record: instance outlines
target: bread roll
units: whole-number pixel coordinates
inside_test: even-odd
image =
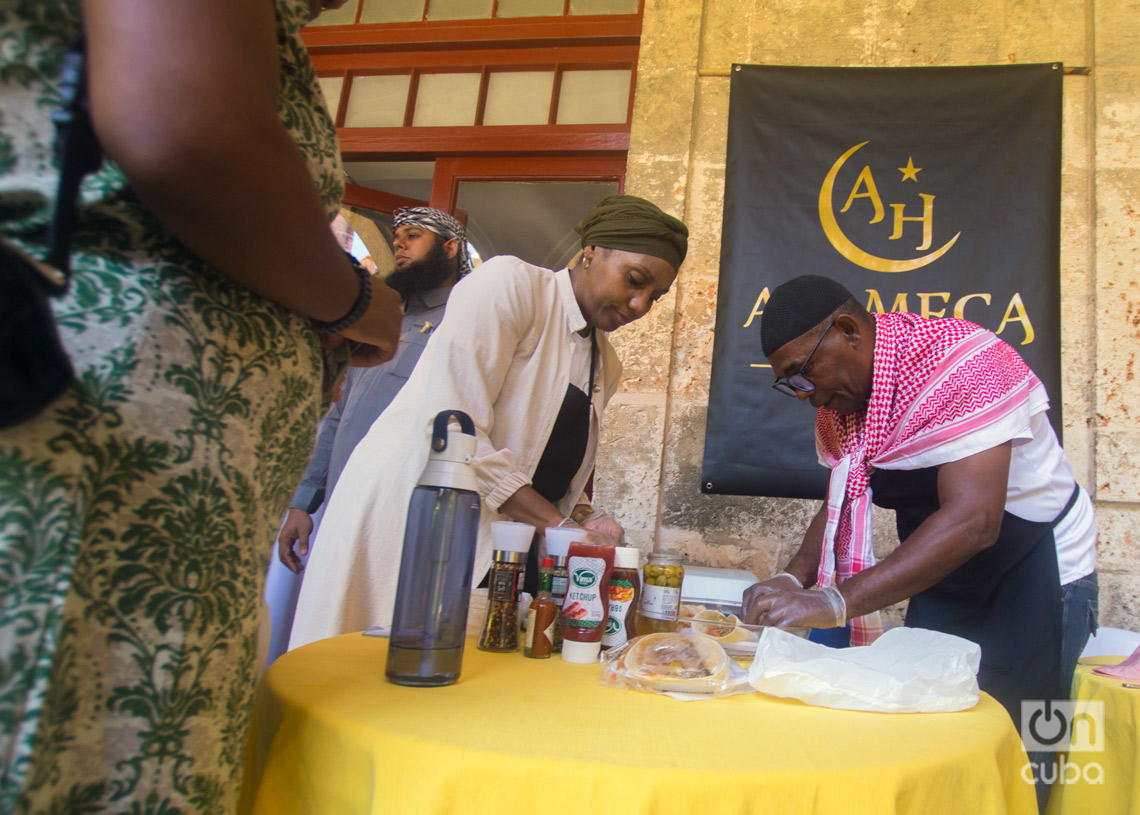
[[[715,610],[705,610],[695,614],[692,626],[694,632],[719,640],[731,634],[735,626],[723,613]]]
[[[696,633],[711,637],[722,643],[753,642],[758,641],[758,636],[752,631],[743,627],[742,621],[734,614],[726,615],[714,610],[706,610],[697,614],[692,625],[692,630]]]
[[[624,657],[624,667],[628,677],[642,686],[661,691],[709,693],[723,689],[728,677],[729,661],[724,649],[715,641],[700,634],[669,633],[646,634],[632,642]]]
[[[733,613],[728,616],[728,621],[734,624],[735,627],[733,633],[723,641],[730,642],[757,642],[759,638],[758,632],[744,627],[743,621]]]

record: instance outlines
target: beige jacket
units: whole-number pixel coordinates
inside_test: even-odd
[[[353,452],[329,501],[306,571],[290,640],[290,649],[318,639],[391,623],[408,501],[428,457],[432,420],[442,409],[463,409],[476,426],[476,471],[483,504],[474,573],[475,585],[489,569],[491,558],[490,522],[504,518],[497,509],[521,487],[530,484],[571,380],[572,334],[586,327],[566,269],[555,273],[508,256],[493,257],[454,287],[445,319],[433,335],[408,382]],[[566,513],[579,501],[594,465],[601,413],[619,385],[621,365],[609,341],[599,332],[600,363],[586,454],[559,509]]]

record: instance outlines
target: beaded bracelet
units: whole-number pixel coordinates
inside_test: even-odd
[[[350,262],[359,279],[359,290],[356,300],[347,314],[335,321],[329,322],[313,321],[314,328],[319,331],[332,334],[339,333],[355,324],[363,315],[369,306],[372,294],[371,275],[350,253],[344,252]]]

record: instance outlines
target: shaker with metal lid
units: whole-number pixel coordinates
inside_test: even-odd
[[[532,525],[508,521],[496,521],[491,524],[494,551],[489,580],[487,616],[477,644],[482,651],[517,651],[519,646],[519,596],[522,585],[527,557],[535,531]]]

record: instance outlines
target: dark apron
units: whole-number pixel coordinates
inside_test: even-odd
[[[596,370],[597,348],[596,334],[591,331],[591,355],[589,381],[587,394],[572,384],[568,385],[563,401],[543,453],[532,477],[532,488],[548,501],[555,505],[564,498],[575,475],[581,467],[588,443],[592,404],[590,396],[593,392]],[[536,536],[527,561],[524,579],[524,590],[536,597],[539,584],[539,558]]]
[[[1069,693],[1061,685],[1061,647],[1062,615],[1061,592],[1053,528],[1075,503],[1077,491],[1055,522],[1032,522],[1004,512],[998,540],[926,590],[910,598],[905,625],[949,633],[977,643],[982,649],[978,685],[1005,706],[1020,733],[1020,701],[1066,699]],[[877,470],[870,479],[874,505],[895,510],[899,541],[905,541],[939,506],[937,495],[937,468],[899,471]]]
[[[564,498],[575,475],[581,467],[588,443],[592,403],[589,395],[571,383],[567,389],[546,445],[533,475],[531,486],[546,500],[555,504]],[[537,532],[526,563],[523,590],[537,597],[539,584],[538,537]],[[588,390],[592,394],[596,370],[597,348],[596,334],[591,333],[591,358]],[[487,586],[486,576],[479,587]]]

